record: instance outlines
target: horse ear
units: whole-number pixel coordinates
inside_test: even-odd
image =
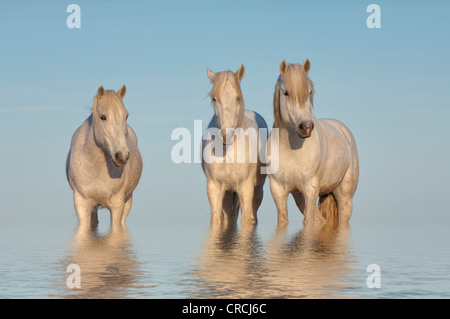
[[[237,69],[236,73],[238,80],[239,84],[240,83],[244,76],[245,72],[245,68],[243,64],[242,64],[238,70]]]
[[[207,67],[207,75],[211,82],[212,82],[214,81],[215,73],[209,69]]]
[[[303,64],[302,66],[306,74],[308,74],[309,70],[310,70],[311,64],[309,60],[307,59],[306,59]]]
[[[126,87],[124,84],[119,90],[117,93],[122,100],[125,95],[126,93]]]
[[[283,60],[280,64],[279,70],[280,68],[280,74],[284,74],[285,73],[287,69],[287,65],[285,60]]]
[[[97,99],[100,100],[103,95],[104,95],[105,91],[102,85],[98,88],[97,95]]]

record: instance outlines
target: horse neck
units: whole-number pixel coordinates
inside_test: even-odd
[[[242,123],[236,127],[238,128],[241,128],[245,130],[248,128],[247,124],[245,120],[245,106],[243,102],[241,102],[242,112],[240,115],[239,121],[238,122]]]
[[[105,151],[98,145],[95,139],[94,132],[93,116],[91,113],[91,115],[88,119],[88,131],[86,135],[86,138],[84,142],[83,148],[86,155],[87,156],[93,160],[97,159],[101,161],[102,159],[104,162],[105,154],[104,156]]]

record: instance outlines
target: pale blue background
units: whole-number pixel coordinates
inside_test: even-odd
[[[170,151],[175,142],[170,139],[171,131],[179,126],[193,129],[193,120],[202,119],[205,127],[212,114],[208,94],[210,86],[205,67],[218,71],[246,66],[246,73],[242,85],[246,107],[258,111],[271,126],[273,89],[281,60],[298,63],[309,57],[312,65],[310,76],[316,87],[315,112],[318,117],[333,117],[342,121],[354,132],[360,153],[360,184],[356,195],[353,220],[448,222],[450,116],[450,44],[449,1],[377,1],[381,8],[381,29],[369,29],[366,25],[368,1],[260,1],[75,1],[81,8],[81,29],[68,29],[66,23],[68,1],[2,1],[0,5],[0,212],[0,223],[60,220],[66,223],[76,223],[71,191],[65,178],[65,160],[72,134],[88,115],[92,100],[99,85],[116,90],[124,83],[128,88],[125,104],[130,113],[129,123],[136,131],[145,166],[129,222],[197,220],[208,224],[209,211],[203,174],[198,164],[175,165],[171,162]],[[275,223],[276,214],[267,181],[264,201],[259,216],[268,223]],[[291,211],[290,220],[300,221],[300,213]]]

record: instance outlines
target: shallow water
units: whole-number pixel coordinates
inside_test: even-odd
[[[292,222],[287,228],[281,230],[270,224],[261,222],[254,228],[210,229],[207,221],[202,223],[130,222],[126,229],[111,232],[108,228],[108,220],[102,222],[97,233],[80,230],[70,223],[3,223],[0,230],[1,242],[0,272],[1,276],[0,298],[446,298],[450,297],[450,242],[445,224],[432,224],[352,223],[349,229],[311,233],[300,224]],[[380,288],[368,288],[367,283],[369,263],[380,265]],[[81,288],[69,288],[66,281],[71,272],[66,271],[70,264],[79,265]]]

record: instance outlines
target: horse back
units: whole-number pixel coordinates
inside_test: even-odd
[[[83,142],[86,140],[87,135],[91,121],[91,116],[90,116],[83,122],[81,126],[77,128],[73,135],[71,140],[70,147],[66,160],[66,175],[67,179],[70,183],[69,173],[71,164],[72,156],[73,151],[76,151],[76,149],[81,147]]]
[[[338,182],[338,184],[349,170],[353,172],[357,173],[358,169],[358,156],[355,141],[353,135],[347,127],[342,122],[332,119],[319,119],[321,133],[322,157],[324,161],[322,180],[323,185],[332,185]]]
[[[246,109],[244,112],[244,117],[248,126],[250,123],[250,126],[256,128],[254,129],[265,128],[267,129],[267,124],[262,116],[256,112],[251,110]]]
[[[333,144],[340,144],[344,142],[347,147],[349,147],[349,150],[353,148],[355,144],[355,141],[353,135],[349,129],[341,122],[337,120],[333,119],[320,119],[319,121],[323,129],[322,131]]]

